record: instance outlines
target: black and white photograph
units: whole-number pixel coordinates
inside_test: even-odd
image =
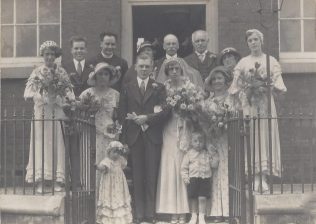
[[[316,0],[0,0],[0,116],[0,224],[241,224],[316,224]]]

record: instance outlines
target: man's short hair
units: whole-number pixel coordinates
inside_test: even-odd
[[[137,55],[136,60],[136,64],[139,62],[137,61],[141,59],[142,60],[150,60],[152,63],[153,65],[153,58],[149,55],[146,53],[142,53],[144,52],[140,53],[141,54]]]
[[[204,30],[197,30],[193,32],[191,38],[193,43],[195,38],[195,37],[197,33],[201,32],[205,34],[208,40],[209,38],[208,33]]]
[[[117,40],[117,35],[113,33],[109,32],[103,32],[98,36],[100,37],[100,41],[103,41],[105,36],[114,37],[116,42]]]
[[[74,42],[84,42],[86,47],[87,47],[87,39],[85,37],[81,36],[72,36],[70,39],[70,44],[72,48]]]

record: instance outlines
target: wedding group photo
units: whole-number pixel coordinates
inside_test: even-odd
[[[316,64],[316,2],[312,0],[198,0],[194,1],[160,0],[0,0],[0,75],[1,79],[0,214],[0,223],[9,224],[17,223],[26,224],[154,224],[312,224],[316,223],[316,196],[314,192],[316,181]]]

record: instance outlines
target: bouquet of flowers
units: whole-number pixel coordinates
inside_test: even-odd
[[[221,103],[215,100],[213,101],[207,101],[207,103],[201,108],[201,112],[199,114],[199,121],[200,125],[206,132],[207,133],[211,133],[211,135],[216,137],[217,136],[222,134],[227,128],[227,124],[226,124],[229,117],[230,109],[228,105],[224,103]]]
[[[29,80],[33,86],[37,89],[39,89],[40,94],[48,94],[49,98],[54,98],[58,96],[63,97],[67,96],[67,91],[69,91],[72,89],[72,85],[66,73],[61,69],[55,66],[54,68],[50,68],[44,67],[38,71],[38,73],[33,77]]]
[[[244,84],[244,88],[243,88],[250,106],[254,105],[258,105],[259,106],[266,97],[267,90],[268,84],[268,79],[265,75],[260,75],[260,71],[263,72],[260,69],[260,63],[256,62],[254,66],[254,68],[250,69],[249,70],[250,75],[246,77],[242,75],[240,78],[241,78]]]
[[[63,107],[64,112],[69,116],[71,116],[71,112],[79,111],[82,112],[87,112],[90,114],[96,113],[101,107],[101,103],[99,101],[95,96],[88,92],[86,95],[85,95],[80,99],[69,99],[68,97],[64,98],[66,99],[66,101]]]
[[[170,88],[170,84],[167,80],[166,85],[167,94],[166,102],[167,106],[168,106],[172,107],[177,114],[184,118],[192,118],[193,113],[196,109],[198,102],[199,102],[203,99],[203,95],[201,91],[193,84],[188,80],[186,80],[184,84],[181,88],[176,89],[172,89]]]

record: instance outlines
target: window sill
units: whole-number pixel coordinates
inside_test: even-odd
[[[29,67],[33,67],[41,65],[43,62],[43,58],[41,57],[27,57],[23,58],[0,58],[0,68],[12,68]],[[59,58],[55,60],[57,61],[55,62],[60,63],[61,61],[61,59]]]
[[[282,72],[288,74],[293,73],[297,74],[298,73],[315,73],[316,75],[316,59],[308,59],[310,60],[304,59],[284,59],[280,58],[280,63],[282,68]]]

